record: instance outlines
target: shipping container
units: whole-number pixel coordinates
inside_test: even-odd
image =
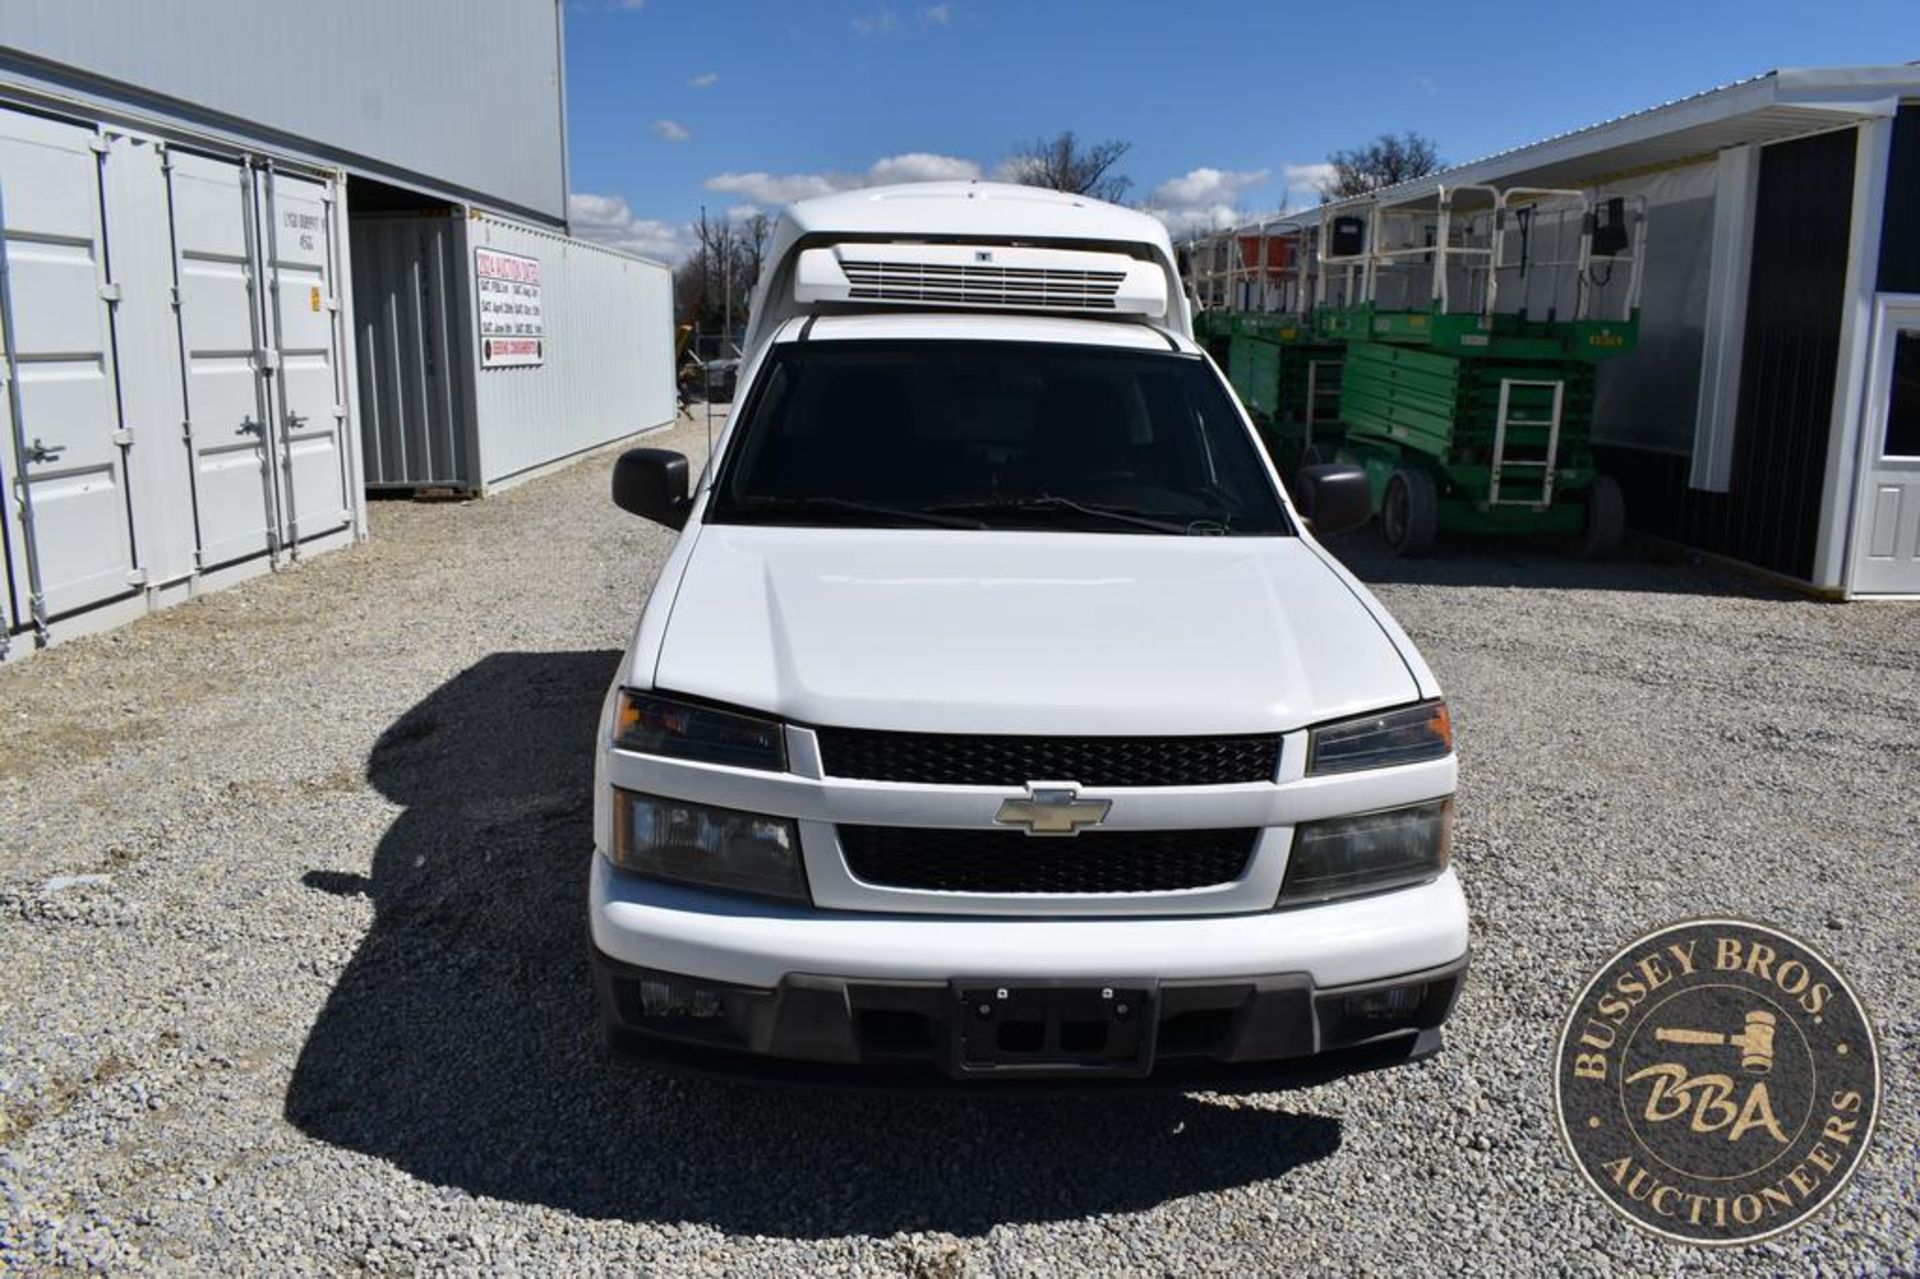
[[[0,318],[8,394],[0,402],[9,497],[4,519],[10,635],[94,630],[239,576],[355,538],[363,524],[341,328],[339,176],[244,155],[197,149],[123,128],[0,107],[0,239],[5,245]]]
[[[359,391],[367,485],[375,489],[490,491],[569,457],[672,421],[675,407],[671,344],[671,272],[663,265],[476,211],[468,214],[354,218],[352,225]]]

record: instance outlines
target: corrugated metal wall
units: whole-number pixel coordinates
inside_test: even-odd
[[[1688,456],[1693,446],[1704,344],[1715,203],[1715,164],[1710,161],[1604,184],[1593,192],[1597,201],[1614,195],[1643,197],[1648,204],[1644,240],[1635,250],[1645,252],[1640,322],[1636,345],[1630,356],[1597,364],[1593,431],[1596,442]],[[1626,269],[1597,266],[1594,273],[1618,288]]]
[[[1690,489],[1686,457],[1628,449],[1596,449],[1602,468],[1618,477],[1626,493],[1629,522],[1636,528],[1807,581],[1812,579],[1836,376],[1850,225],[1856,130],[1846,129],[1762,148],[1732,475],[1727,494]]]
[[[566,217],[565,147],[559,11],[555,0],[124,0],[5,0],[0,5],[0,78],[70,93],[200,127],[224,127],[284,155],[316,158],[558,222]]]
[[[474,250],[484,247],[535,259],[540,263],[545,321],[544,363],[531,367],[476,368],[476,395],[482,480],[491,486],[546,463],[671,421],[676,410],[672,358],[671,274],[666,266],[621,255],[598,246],[494,218],[475,216],[468,220],[467,270],[473,272]]]
[[[449,487],[482,492],[536,468],[670,421],[676,409],[671,350],[671,277],[667,267],[502,219],[475,215],[464,217],[355,218],[352,224],[359,387],[367,484],[379,488]],[[483,250],[511,254],[538,273],[538,285],[505,301],[539,305],[529,363],[491,367],[484,357],[476,262]]]
[[[366,483],[372,488],[436,486],[474,487],[478,471],[466,290],[465,220],[457,215],[352,219],[351,226],[360,418]]]
[[[1920,105],[1903,105],[1896,119],[1889,163],[1876,288],[1882,292],[1920,294]]]

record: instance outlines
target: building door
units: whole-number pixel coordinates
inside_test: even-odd
[[[335,209],[324,184],[264,167],[255,171],[263,227],[259,240],[269,284],[265,320],[273,349],[273,394],[284,518],[291,542],[298,543],[339,530],[349,523],[353,511],[344,435],[345,415],[341,384],[334,268]]]
[[[192,446],[201,567],[207,570],[266,553],[277,535],[277,500],[268,455],[266,387],[260,366],[269,343],[261,332],[261,310],[256,306],[251,181],[247,168],[236,162],[174,150],[169,170],[186,389],[188,431]]]
[[[1877,309],[1866,404],[1850,590],[1861,595],[1920,595],[1920,296],[1882,296]]]
[[[100,166],[104,147],[95,129],[0,109],[0,238],[6,255],[8,308],[1,375],[14,381],[0,401],[1,445],[9,450],[9,491],[4,494],[11,575],[17,596],[30,594],[26,521],[30,517],[43,615],[55,618],[137,589],[125,472],[126,435],[120,418],[112,313],[117,287],[111,275],[103,226]],[[16,597],[10,612],[23,624],[33,615],[30,600]]]

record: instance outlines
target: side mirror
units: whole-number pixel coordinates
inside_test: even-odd
[[[1371,494],[1366,474],[1360,467],[1343,464],[1317,464],[1302,467],[1296,474],[1292,492],[1300,512],[1311,521],[1316,535],[1332,534],[1365,524],[1372,516]]]
[[[616,461],[612,481],[612,500],[622,509],[674,529],[684,527],[692,505],[689,495],[689,465],[684,454],[650,447],[624,451]]]

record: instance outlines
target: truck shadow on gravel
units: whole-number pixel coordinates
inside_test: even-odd
[[[611,651],[492,655],[448,682],[386,730],[368,761],[369,781],[404,810],[381,840],[370,878],[315,868],[302,878],[312,892],[371,896],[376,919],[310,1030],[284,1105],[287,1119],[316,1140],[389,1161],[425,1182],[598,1218],[705,1223],[728,1232],[811,1238],[927,1229],[977,1235],[1000,1223],[1042,1222],[1149,1208],[1170,1199],[1272,1179],[1339,1149],[1338,1120],[1157,1093],[1037,1099],[965,1098],[781,1090],[671,1076],[609,1059],[601,1044],[590,980],[585,916],[593,742],[599,703],[620,658]]]
[[[1798,598],[1790,591],[1674,548],[1629,546],[1612,560],[1584,561],[1552,540],[1513,536],[1443,535],[1430,554],[1413,559],[1397,557],[1388,549],[1376,523],[1328,538],[1325,545],[1357,576],[1371,585],[1413,585],[1578,590],[1642,594],[1779,599]]]

